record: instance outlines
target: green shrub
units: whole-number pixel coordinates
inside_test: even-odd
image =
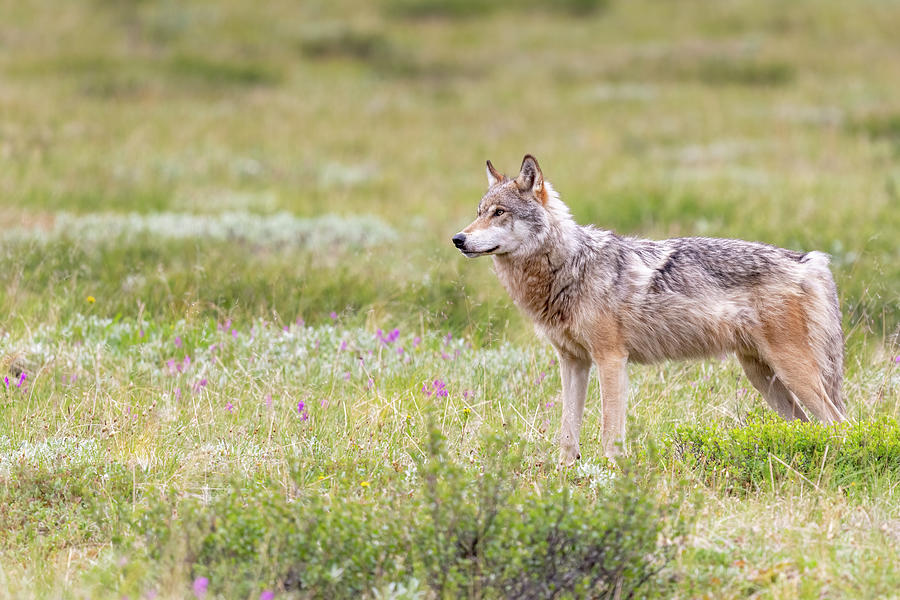
[[[341,58],[375,62],[385,60],[391,57],[394,51],[387,37],[381,32],[360,30],[343,27],[335,27],[327,28],[319,27],[302,36],[299,43],[301,52],[309,58],[318,59]]]
[[[817,485],[828,483],[839,486],[863,486],[882,477],[900,478],[900,427],[895,419],[884,417],[873,420],[830,426],[816,422],[784,421],[770,411],[763,410],[750,414],[746,426],[727,429],[717,425],[679,427],[667,446],[670,455],[699,472],[710,482],[724,479],[726,485],[738,489],[754,489],[771,485],[793,477]]]
[[[274,69],[268,64],[245,62],[238,62],[230,60],[218,60],[199,55],[177,54],[166,64],[168,73],[184,81],[214,86],[247,86],[272,85],[280,83],[282,79],[282,73]]]
[[[871,115],[851,122],[850,127],[851,131],[865,135],[872,140],[888,142],[892,147],[896,153],[900,153],[900,113],[885,113]]]
[[[664,504],[646,492],[647,482],[625,470],[596,498],[572,494],[564,487],[542,493],[517,489],[520,461],[508,443],[495,440],[485,443],[482,454],[485,458],[480,470],[451,459],[439,434],[432,434],[427,457],[419,462],[414,483],[404,481],[399,474],[362,486],[355,481],[336,493],[316,493],[306,474],[293,499],[272,482],[249,489],[230,489],[207,503],[193,497],[170,506],[168,498],[132,522],[141,540],[134,548],[145,548],[148,562],[155,563],[178,548],[189,577],[208,577],[211,587],[230,597],[247,597],[264,588],[276,588],[312,597],[355,598],[428,590],[435,598],[605,598],[654,597],[665,591],[671,582],[661,575],[673,556],[673,545],[659,541],[680,534],[683,525],[676,517],[676,503]]]
[[[710,59],[696,64],[694,76],[701,82],[713,85],[777,86],[787,84],[795,80],[795,68],[791,64],[780,61],[765,61],[730,59]]]
[[[387,11],[392,14],[405,17],[420,18],[460,18],[483,17],[499,10],[515,10],[532,12],[536,10],[561,12],[573,15],[585,15],[607,9],[610,0],[562,0],[551,3],[545,3],[533,1],[523,2],[498,1],[487,3],[474,0],[386,0]]]
[[[121,509],[131,505],[133,491],[131,471],[119,463],[96,464],[37,464],[33,462],[23,462],[14,466],[9,474],[0,477],[0,552],[17,552],[30,548],[34,558],[46,558],[62,548],[95,543],[107,543],[119,523]]]

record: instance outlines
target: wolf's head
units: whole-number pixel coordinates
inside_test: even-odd
[[[544,181],[542,172],[535,158],[530,155],[525,155],[518,177],[511,179],[499,172],[487,160],[487,175],[489,187],[479,204],[476,219],[464,229],[452,237],[452,242],[464,254],[470,258],[486,255],[529,254],[539,249],[547,235],[551,219],[549,202],[559,202],[549,183]]]

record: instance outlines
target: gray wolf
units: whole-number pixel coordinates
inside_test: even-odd
[[[782,418],[808,420],[804,408],[821,421],[831,423],[847,419],[841,396],[843,345],[840,309],[827,255],[816,251],[804,253],[737,239],[679,238],[656,241],[624,237],[610,231],[578,225],[543,174],[535,158],[526,154],[517,177],[510,179],[487,162],[488,189],[478,205],[477,218],[451,240],[466,257],[492,256],[496,273],[517,306],[533,320],[537,331],[548,339],[558,353],[562,386],[561,462],[571,464],[580,457],[579,437],[591,364],[597,364],[602,396],[602,445],[604,454],[610,457],[623,452],[627,393],[626,362],[650,363],[667,359],[689,359],[735,353],[751,383]]]

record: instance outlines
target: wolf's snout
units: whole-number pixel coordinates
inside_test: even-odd
[[[466,236],[462,233],[458,233],[452,237],[452,241],[457,248],[461,249],[464,245],[466,240]]]

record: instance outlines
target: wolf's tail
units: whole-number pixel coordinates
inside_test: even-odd
[[[843,354],[844,344],[841,314],[835,282],[828,266],[830,257],[820,252],[810,252],[803,257],[802,262],[806,264],[813,283],[815,299],[810,320],[815,326],[815,331],[811,331],[812,341],[817,348],[822,364],[823,384],[831,402],[840,414],[846,418],[846,410],[843,402],[841,390],[843,375]]]

